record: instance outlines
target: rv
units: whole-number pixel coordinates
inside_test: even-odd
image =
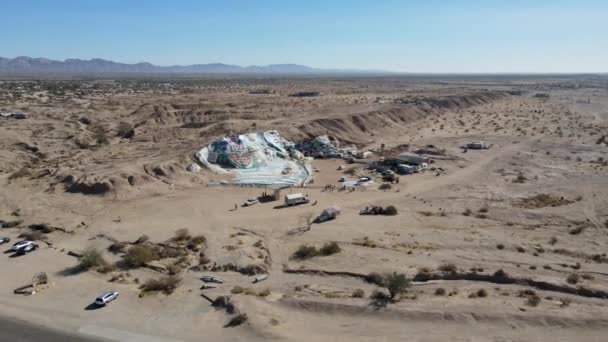
[[[285,196],[285,204],[286,206],[290,206],[308,203],[310,201],[301,193],[297,193],[295,194],[289,194]]]

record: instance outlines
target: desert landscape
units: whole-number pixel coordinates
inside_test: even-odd
[[[11,240],[1,246],[0,316],[96,340],[135,341],[249,341],[266,340],[315,341],[604,341],[608,331],[608,81],[607,75],[420,76],[186,76],[5,78],[0,83],[0,236]],[[196,153],[223,136],[227,144],[241,144],[244,135],[274,131],[282,136],[289,154],[326,136],[335,152],[322,154],[310,147],[295,157],[309,177],[289,187],[243,183],[243,174],[215,172],[201,163]],[[119,291],[120,298],[103,307],[92,303],[102,291]],[[32,241],[37,248],[23,255],[9,251],[20,240]],[[303,202],[285,206],[287,195]],[[316,219],[329,208],[335,216]],[[406,157],[420,162],[403,166]],[[295,171],[285,168],[285,178]]]

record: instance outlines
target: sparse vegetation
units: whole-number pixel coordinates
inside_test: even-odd
[[[101,252],[97,249],[91,247],[82,252],[81,256],[78,260],[78,265],[77,267],[81,270],[86,270],[90,269],[94,267],[103,267],[108,266],[108,262],[104,258]]]
[[[408,289],[411,285],[410,280],[403,274],[394,272],[389,274],[384,277],[384,285],[389,292],[390,299],[394,299],[398,295],[402,293]]]
[[[156,279],[150,279],[143,284],[142,288],[142,292],[162,292],[168,295],[174,292],[177,288],[181,282],[181,278],[177,276],[167,276]]]
[[[446,290],[445,289],[440,287],[440,288],[435,289],[435,292],[434,292],[436,296],[444,296],[446,294]]]
[[[566,279],[567,283],[573,285],[577,284],[579,282],[580,278],[580,276],[576,273],[571,273]]]
[[[354,298],[364,298],[365,294],[364,290],[360,289],[357,289],[353,291],[352,296]]]
[[[337,242],[327,242],[319,251],[319,255],[326,256],[338,253],[342,250],[341,249]]]
[[[151,261],[159,259],[158,253],[155,249],[150,246],[146,245],[135,245],[128,249],[126,254],[123,259],[127,267],[136,268],[140,267]]]
[[[456,265],[450,263],[446,263],[439,266],[438,269],[439,270],[445,273],[455,273],[457,272],[457,268]]]

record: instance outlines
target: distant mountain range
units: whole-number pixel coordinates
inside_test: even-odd
[[[352,70],[320,69],[298,64],[278,64],[263,66],[249,66],[245,67],[219,63],[185,65],[159,66],[144,62],[133,64],[122,63],[96,58],[88,60],[76,59],[67,59],[63,61],[40,58],[35,58],[24,56],[9,58],[0,57],[0,74],[11,75],[56,74],[142,74],[147,73],[151,74],[160,73],[166,74],[170,73],[179,74],[297,74],[301,75],[312,74],[353,73],[379,73],[374,71]]]

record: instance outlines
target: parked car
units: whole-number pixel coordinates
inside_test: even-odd
[[[243,204],[244,207],[251,206],[258,203],[259,202],[258,198],[252,197],[254,198],[250,198],[245,202]]]
[[[23,255],[31,252],[35,250],[39,247],[37,244],[32,243],[27,245],[15,251],[15,253],[19,255]]]
[[[339,177],[341,178],[337,181],[340,182],[345,182],[346,181],[346,177]]]
[[[10,243],[8,242],[10,242],[10,238],[6,237],[0,237],[0,244]]]
[[[94,302],[95,304],[100,306],[104,306],[118,298],[119,294],[118,292],[114,291],[106,291],[97,296]]]
[[[31,241],[27,240],[23,240],[18,242],[17,242],[12,246],[11,251],[16,252],[29,246],[31,246],[35,244]]]

